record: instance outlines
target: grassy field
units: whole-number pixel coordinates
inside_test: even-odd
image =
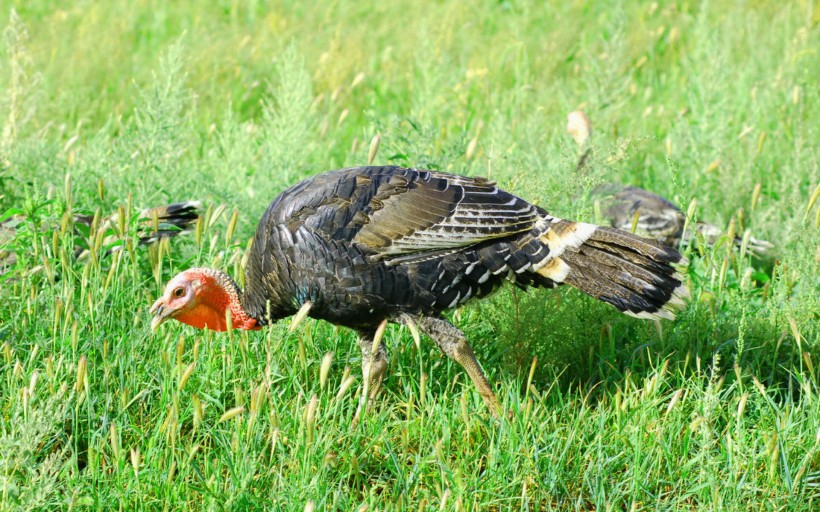
[[[19,262],[0,282],[0,510],[150,510],[817,510],[820,497],[820,204],[810,203],[820,181],[820,5],[813,1],[605,2],[480,1],[476,2],[212,2],[8,0],[0,4],[4,34],[0,64],[0,215],[23,213],[28,217],[5,249],[17,249]],[[772,258],[759,261],[722,244],[689,252],[692,301],[676,321],[658,325],[629,318],[573,290],[520,292],[509,290],[454,312],[512,417],[492,421],[467,377],[426,339],[417,348],[405,328],[387,329],[390,365],[384,393],[361,426],[349,429],[361,387],[358,348],[351,332],[311,320],[289,335],[286,321],[254,333],[200,332],[172,321],[151,335],[148,308],[171,275],[193,265],[218,266],[241,279],[242,257],[262,210],[289,183],[323,170],[366,163],[375,135],[381,139],[374,161],[486,176],[562,217],[592,221],[591,188],[608,180],[641,185],[687,206],[696,200],[694,216],[777,244]],[[117,257],[103,257],[107,247],[71,235],[70,213],[114,212],[119,205],[147,206],[188,199],[201,199],[209,212],[196,234],[150,250],[134,246],[134,227],[124,226],[129,242]],[[594,124],[591,159],[583,172],[575,172],[579,151],[564,130],[567,112],[581,107]],[[91,246],[91,256],[79,262],[70,257],[77,246]]]

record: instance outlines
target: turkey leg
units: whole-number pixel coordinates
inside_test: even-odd
[[[463,333],[448,321],[442,318],[430,317],[418,318],[416,322],[422,332],[429,336],[446,355],[458,363],[465,369],[484,401],[490,412],[494,417],[498,417],[502,410],[501,404],[492,389],[475,357],[473,350]]]

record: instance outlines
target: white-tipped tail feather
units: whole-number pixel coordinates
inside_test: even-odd
[[[570,267],[560,258],[555,258],[550,260],[545,264],[540,267],[537,271],[537,273],[557,283],[563,283],[570,271]]]
[[[675,311],[684,307],[688,292],[682,276],[676,268],[686,265],[686,260],[675,250],[650,240],[620,230],[556,219],[550,219],[550,230],[540,238],[550,249],[550,256],[535,272],[557,283],[569,284],[594,297],[610,304],[628,315],[645,319],[674,319]]]
[[[563,283],[570,272],[570,266],[559,257],[568,249],[573,250],[579,248],[594,232],[597,226],[590,224],[554,218],[548,218],[549,230],[539,238],[549,249],[548,257],[543,259],[539,264],[532,266],[534,271],[556,283]]]
[[[670,300],[658,310],[654,312],[642,311],[636,313],[631,311],[622,311],[627,315],[642,319],[649,319],[653,320],[664,319],[673,320],[675,317],[675,312],[684,308],[685,304],[684,299],[688,299],[690,295],[688,289],[685,284],[680,284],[672,293]]]
[[[561,219],[553,219],[550,225],[550,229],[542,236],[542,240],[549,246],[551,255],[556,258],[561,256],[568,249],[576,249],[584,243],[595,231],[597,227],[596,225],[579,222],[568,221]]]

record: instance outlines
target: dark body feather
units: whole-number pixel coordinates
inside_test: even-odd
[[[621,231],[562,220],[482,179],[394,167],[362,167],[334,171],[312,177],[288,189],[273,201],[260,221],[248,262],[242,304],[246,312],[262,324],[293,314],[308,300],[313,304],[309,315],[367,333],[384,319],[399,321],[403,317],[437,317],[442,311],[490,293],[506,279],[521,287],[537,286],[550,287],[566,282],[633,315],[670,317],[669,306],[680,306],[681,278],[671,265],[683,259],[675,250]]]

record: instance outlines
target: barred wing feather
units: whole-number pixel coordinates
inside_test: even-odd
[[[478,178],[456,177],[433,172],[408,170],[407,173],[392,176],[379,190],[365,210],[367,221],[352,241],[368,247],[387,260],[399,258],[406,262],[409,256],[424,258],[429,253],[438,255],[474,245],[485,241],[531,230],[545,213],[522,199],[500,189],[492,182]]]

